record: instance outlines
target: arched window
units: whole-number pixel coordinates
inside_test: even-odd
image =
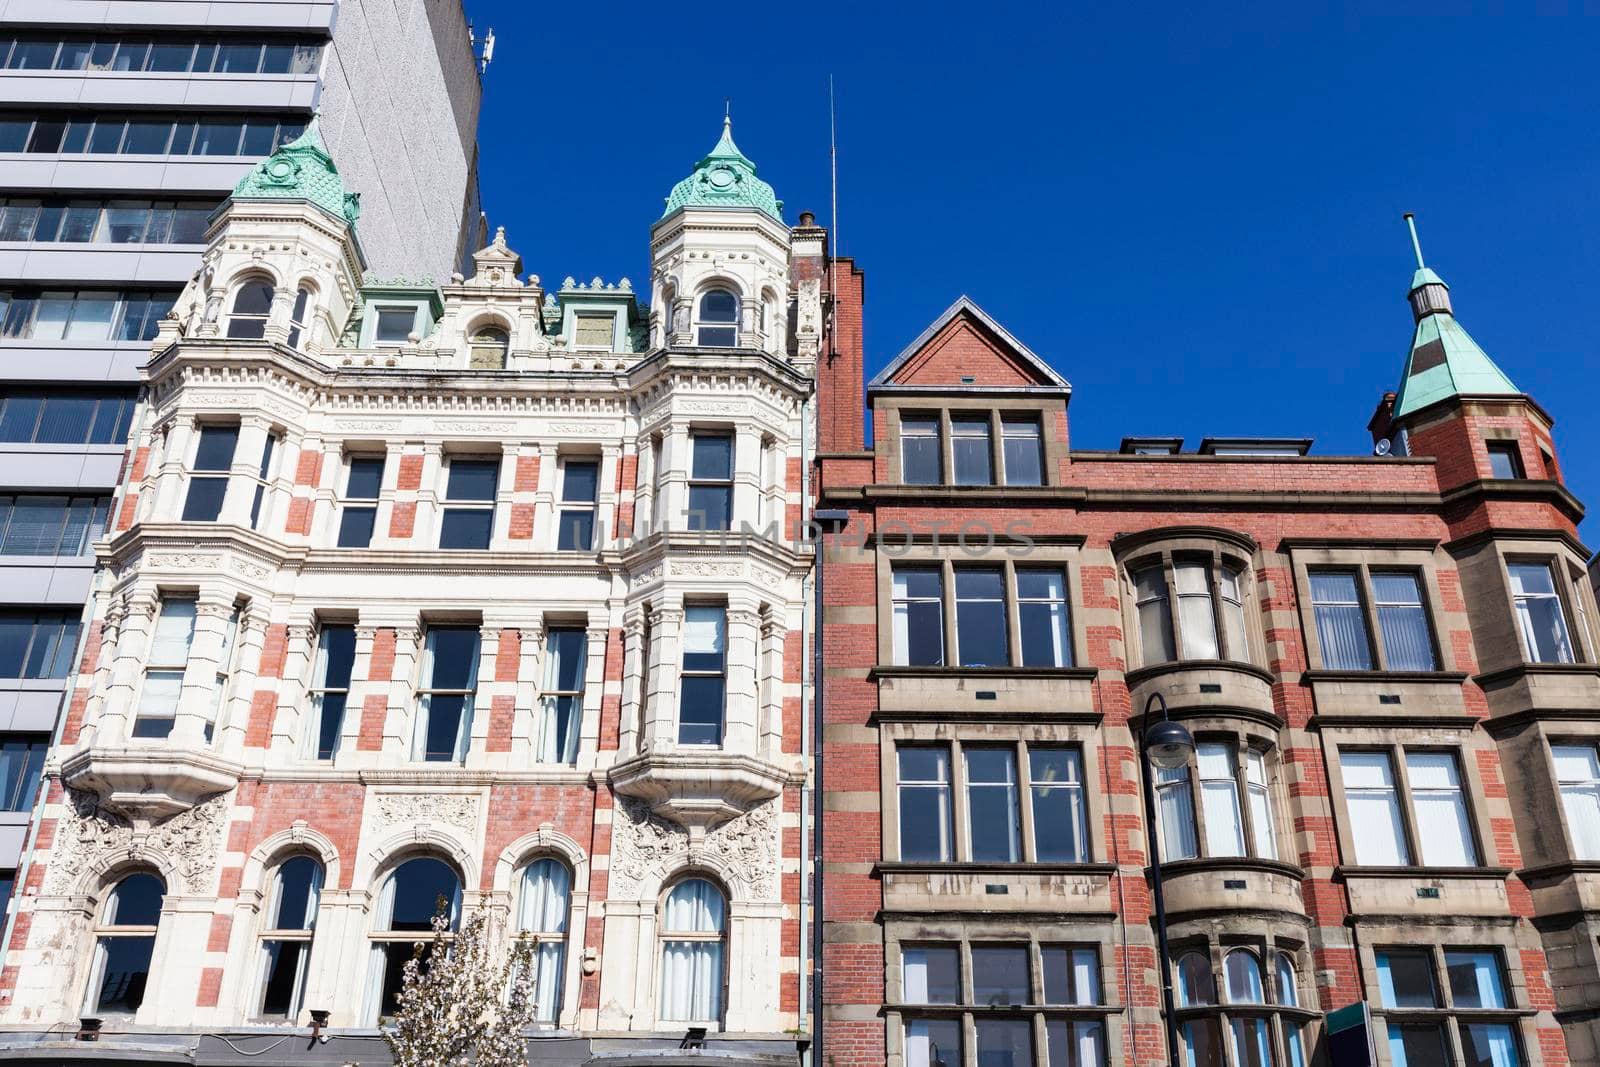
[[[165,889],[164,882],[154,874],[141,872],[124,877],[108,895],[95,931],[96,939],[92,975],[84,1014],[93,1016],[132,1015],[139,1009],[146,991]]]
[[[1189,952],[1177,961],[1178,991],[1178,1007],[1186,1007],[1216,1004],[1215,988],[1209,960],[1201,952]]]
[[[567,867],[557,860],[548,858],[533,862],[524,870],[518,914],[518,930],[521,936],[534,943],[534,967],[536,1018],[540,1023],[555,1024],[559,1017],[564,981],[571,875]]]
[[[1253,953],[1244,949],[1237,949],[1228,953],[1225,959],[1225,975],[1228,1000],[1230,1004],[1257,1004],[1266,1002],[1260,965]]]
[[[304,988],[323,878],[322,865],[312,857],[301,855],[287,859],[277,868],[266,904],[262,937],[262,962],[261,995],[257,1011],[261,1017],[296,1021],[303,1002]]]
[[[1276,956],[1276,995],[1278,1004],[1289,1007],[1299,1007],[1299,1001],[1296,974],[1292,960],[1287,953],[1279,952]],[[1305,1067],[1306,1061],[1300,1023],[1286,1015],[1281,1017],[1281,1021],[1290,1067]]]
[[[292,348],[299,348],[309,315],[312,296],[310,288],[302,285],[298,290],[291,314],[291,324],[287,339],[288,346]]]
[[[430,942],[432,919],[442,911],[448,915],[451,930],[458,926],[461,900],[461,881],[453,867],[433,857],[418,857],[402,863],[385,880],[379,894],[372,930],[366,1017],[371,1025],[396,1014],[404,964],[412,957],[416,944]]]
[[[1189,952],[1179,958],[1176,966],[1178,1007],[1192,1007],[1216,1004],[1216,988],[1209,957],[1201,952]],[[1182,1023],[1181,1030],[1186,1056],[1187,1067],[1223,1067],[1222,1051],[1217,1020],[1210,1016],[1196,1016]]]
[[[659,1017],[664,1021],[718,1023],[721,1018],[724,978],[725,899],[718,888],[704,879],[693,878],[677,884],[666,897],[661,922],[662,958]]]
[[[699,300],[696,319],[696,343],[703,347],[736,347],[738,343],[739,299],[733,292],[725,289],[712,289],[702,294]]]
[[[510,337],[505,330],[495,326],[484,326],[474,331],[469,341],[470,349],[469,367],[473,369],[505,369]]]
[[[274,294],[274,285],[267,278],[253,277],[242,283],[235,294],[227,330],[227,337],[237,339],[262,339]]]
[[[1273,1063],[1267,1016],[1251,1015],[1230,1011],[1228,1018],[1235,1067],[1270,1067]],[[1244,949],[1235,949],[1225,956],[1225,979],[1229,1004],[1264,1004],[1266,1000],[1260,964],[1254,953]]]

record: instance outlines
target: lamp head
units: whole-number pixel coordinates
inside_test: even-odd
[[[1168,720],[1162,720],[1150,724],[1144,732],[1144,745],[1148,758],[1153,765],[1162,769],[1172,769],[1184,765],[1195,747],[1194,738],[1182,724]]]

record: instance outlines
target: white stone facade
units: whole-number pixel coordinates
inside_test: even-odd
[[[306,1024],[311,1009],[329,1010],[334,1030],[375,1026],[374,932],[382,932],[385,881],[414,857],[441,859],[460,881],[459,904],[518,921],[528,864],[550,857],[569,873],[563,964],[550,1027],[585,1034],[681,1035],[687,1025],[779,1042],[802,1021],[801,789],[806,779],[810,548],[796,540],[814,439],[809,404],[815,348],[791,349],[790,233],[770,216],[739,209],[681,209],[655,227],[653,292],[660,307],[690,305],[709,285],[731,287],[741,298],[736,344],[711,348],[639,308],[628,283],[568,283],[549,295],[500,236],[475,256],[475,274],[436,291],[361,290],[362,253],[341,219],[299,198],[234,200],[217,219],[203,266],[154,343],[112,530],[101,543],[91,625],[61,744],[49,761],[42,829],[22,887],[0,995],[0,1025],[43,1031],[102,1014],[108,1034]],[[713,1018],[672,1018],[662,1002],[665,897],[686,878],[705,878],[722,897],[720,985]],[[153,872],[165,886],[143,999],[129,1014],[101,1010],[103,940],[120,936],[107,903],[118,882],[135,872]],[[302,855],[322,869],[308,964],[286,1015],[263,1016],[270,971],[263,947],[281,864]],[[476,642],[454,749],[439,760],[428,716],[444,715],[433,630]],[[349,627],[354,637],[343,719],[321,734],[331,681],[323,647],[329,627]],[[577,680],[553,681],[554,632],[582,631],[583,668]],[[242,325],[243,289],[263,281],[272,294],[264,325]],[[165,675],[172,619],[193,615],[184,659]],[[558,752],[549,737],[564,694],[581,708]],[[350,512],[372,513],[367,544],[342,547]],[[729,532],[689,517],[707,501],[727,501]],[[379,465],[375,491],[354,497],[354,464]],[[588,546],[562,540],[586,508],[595,532]],[[468,466],[493,486],[468,498],[456,483]],[[441,547],[487,525],[482,548]],[[815,289],[801,298],[800,318],[820,322]],[[718,679],[723,692],[713,723],[701,720]],[[411,307],[416,328],[391,338]]]

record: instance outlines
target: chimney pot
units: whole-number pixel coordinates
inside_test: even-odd
[[[813,213],[809,211],[802,211],[799,216],[799,226],[804,227],[811,227],[815,225],[815,217]]]

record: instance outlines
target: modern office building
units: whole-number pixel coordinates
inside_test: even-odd
[[[1286,1067],[1363,1062],[1335,1056],[1328,1013],[1365,1001],[1382,1067],[1510,1067],[1600,1063],[1600,634],[1576,526],[1583,509],[1564,486],[1547,412],[1497,367],[1454,318],[1446,284],[1420,268],[1408,293],[1416,326],[1401,382],[1372,419],[1376,455],[1314,455],[1307,441],[1127,439],[1116,453],[1069,447],[1067,356],[1043,359],[968,299],[960,299],[868,382],[863,383],[859,275],[839,266],[839,339],[818,370],[820,510],[845,509],[849,523],[827,538],[819,578],[826,603],[819,793],[824,805],[821,1061],[831,1067],[1166,1064],[1162,971],[1176,986],[1177,1061],[1193,1067]],[[1151,774],[1138,739],[1163,712],[1195,738],[1186,760]],[[1150,875],[1152,833],[1160,847],[1171,957],[1158,959]],[[873,417],[870,447],[862,434],[863,395]],[[1145,787],[1154,788],[1155,828],[1145,818]]]
[[[103,532],[112,494],[123,471],[141,364],[177,294],[202,267],[209,218],[236,183],[276,146],[296,137],[317,112],[323,138],[338,153],[349,188],[361,194],[363,245],[369,269],[382,280],[444,280],[481,241],[475,169],[479,76],[458,0],[311,0],[167,2],[148,0],[3,0],[0,4],[0,753],[0,903],[7,899],[25,841],[41,765],[74,665],[94,560],[89,544]]]
[[[483,908],[537,947],[537,1062],[659,1063],[697,1029],[724,1064],[793,1064],[802,1021],[803,712],[809,551],[788,536],[801,508],[821,314],[822,230],[783,223],[780,203],[725,130],[650,227],[650,312],[628,278],[543,286],[499,233],[448,286],[363,283],[362,220],[314,126],[245,175],[209,231],[207,265],[160,323],[131,420],[131,458],[99,560],[87,634],[58,748],[47,759],[40,831],[19,889],[0,989],[0,1058],[85,1056],[80,1020],[102,1020],[94,1058],[138,1063],[195,1046],[203,1062],[301,1063],[311,1013],[329,1012],[327,1062],[386,1062],[377,1024],[394,1014],[402,967],[441,898],[457,917]]]

